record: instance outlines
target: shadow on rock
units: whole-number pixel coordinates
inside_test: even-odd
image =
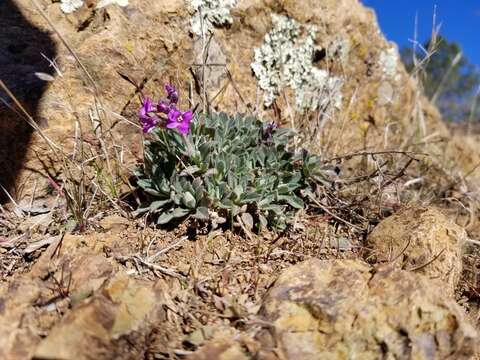
[[[56,51],[55,46],[49,34],[38,29],[31,24],[20,11],[13,0],[0,0],[0,78],[21,102],[33,117],[37,119],[37,110],[39,102],[45,90],[47,83],[39,78],[35,73],[42,73],[53,75],[54,70],[50,65],[48,59],[54,59]],[[15,195],[15,183],[24,162],[33,131],[30,125],[17,113],[9,109],[4,102],[13,103],[6,94],[0,90],[0,132],[0,184],[11,194]],[[0,189],[0,204],[4,203],[9,200],[4,191]]]

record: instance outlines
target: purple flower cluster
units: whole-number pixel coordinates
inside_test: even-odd
[[[147,133],[151,131],[159,125],[164,126],[169,129],[176,129],[182,134],[189,134],[191,122],[193,118],[193,112],[189,110],[185,112],[180,111],[177,107],[179,96],[177,91],[173,85],[167,84],[165,86],[165,90],[167,94],[167,100],[160,100],[157,104],[153,104],[151,99],[147,97],[144,100],[142,106],[139,111],[139,116],[144,132]]]

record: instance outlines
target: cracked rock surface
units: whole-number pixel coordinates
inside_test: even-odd
[[[287,359],[470,359],[473,353],[476,334],[473,328],[464,321],[461,310],[455,302],[444,297],[441,288],[437,287],[427,278],[413,273],[392,268],[374,269],[358,261],[332,261],[310,260],[293,267],[282,273],[266,297],[260,313],[273,325],[274,335],[268,334]]]
[[[371,256],[375,256],[377,261],[384,262],[393,262],[397,267],[421,273],[433,279],[442,280],[451,294],[453,294],[461,276],[462,268],[462,259],[463,249],[467,235],[464,229],[457,225],[437,209],[432,207],[428,208],[420,207],[409,207],[383,220],[368,236],[368,243],[372,247]]]

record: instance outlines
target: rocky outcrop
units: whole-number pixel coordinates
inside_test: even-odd
[[[266,120],[276,120],[302,130],[308,140],[306,144],[318,152],[327,149],[329,153],[354,151],[364,147],[389,148],[404,147],[432,133],[441,136],[449,135],[437,111],[423,97],[402,66],[395,45],[387,42],[379,30],[374,13],[356,0],[291,1],[251,0],[200,2],[173,0],[144,1],[131,0],[126,7],[110,5],[97,10],[95,0],[90,0],[77,10],[69,14],[63,13],[58,2],[39,0],[55,27],[75,52],[83,66],[83,70],[57,36],[52,37],[58,52],[54,60],[58,71],[52,74],[56,79],[45,84],[46,91],[39,104],[36,118],[49,120],[48,135],[63,143],[77,120],[85,122],[84,130],[91,128],[92,111],[96,105],[102,107],[101,119],[107,129],[113,124],[118,133],[117,144],[125,144],[125,158],[134,157],[140,150],[138,129],[128,121],[136,122],[141,92],[156,97],[161,96],[163,83],[171,81],[196,104],[204,97],[203,82],[211,108],[229,112],[254,112]],[[25,17],[44,32],[52,30],[29,0],[14,0]],[[202,3],[206,37],[198,36],[198,5]],[[442,154],[442,146],[431,145],[428,151],[433,154]],[[185,95],[183,107],[190,106]],[[127,78],[139,85],[137,89]],[[213,4],[223,4],[218,10]]]
[[[124,349],[116,346],[120,340],[134,334],[139,337],[151,330],[152,326],[165,320],[166,286],[161,280],[155,281],[139,280],[119,269],[118,265],[100,254],[107,237],[72,236],[63,238],[64,245],[60,237],[44,252],[31,271],[10,282],[9,286],[0,291],[0,358],[19,360],[35,358],[42,359],[101,359],[122,358]],[[133,356],[130,348],[129,356]]]
[[[463,250],[467,236],[465,230],[457,225],[435,208],[409,207],[387,218],[375,227],[368,237],[367,242],[371,250],[368,255],[372,261],[382,263],[387,262],[399,268],[424,274],[430,278],[440,280],[444,283],[450,294],[453,294],[462,273],[462,260]]]
[[[465,320],[460,307],[452,300],[444,296],[441,288],[424,276],[390,267],[374,268],[357,261],[324,261],[313,259],[291,267],[282,273],[269,291],[260,310],[261,320],[264,329],[256,333],[256,345],[243,341],[244,353],[262,359],[349,359],[353,358],[370,359],[470,359],[474,353],[477,333]],[[233,341],[217,340],[207,345],[198,352],[199,356],[191,359],[202,359],[207,354],[212,354],[211,359],[242,359],[231,355],[239,348]],[[238,337],[237,343],[242,343],[242,339]]]

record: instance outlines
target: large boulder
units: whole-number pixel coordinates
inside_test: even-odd
[[[372,359],[469,359],[473,356],[477,333],[466,321],[460,307],[452,300],[444,296],[442,286],[423,276],[389,267],[376,269],[357,261],[330,261],[310,260],[285,270],[267,294],[260,312],[272,328],[259,335],[263,344],[263,353],[274,351],[284,354],[286,359],[347,359],[351,358]]]
[[[381,221],[368,236],[367,241],[370,250],[368,256],[376,262],[388,262],[402,269],[419,272],[433,279],[441,280],[450,294],[453,294],[462,273],[462,257],[467,235],[464,229],[457,225],[436,208],[424,208],[411,206]]]

